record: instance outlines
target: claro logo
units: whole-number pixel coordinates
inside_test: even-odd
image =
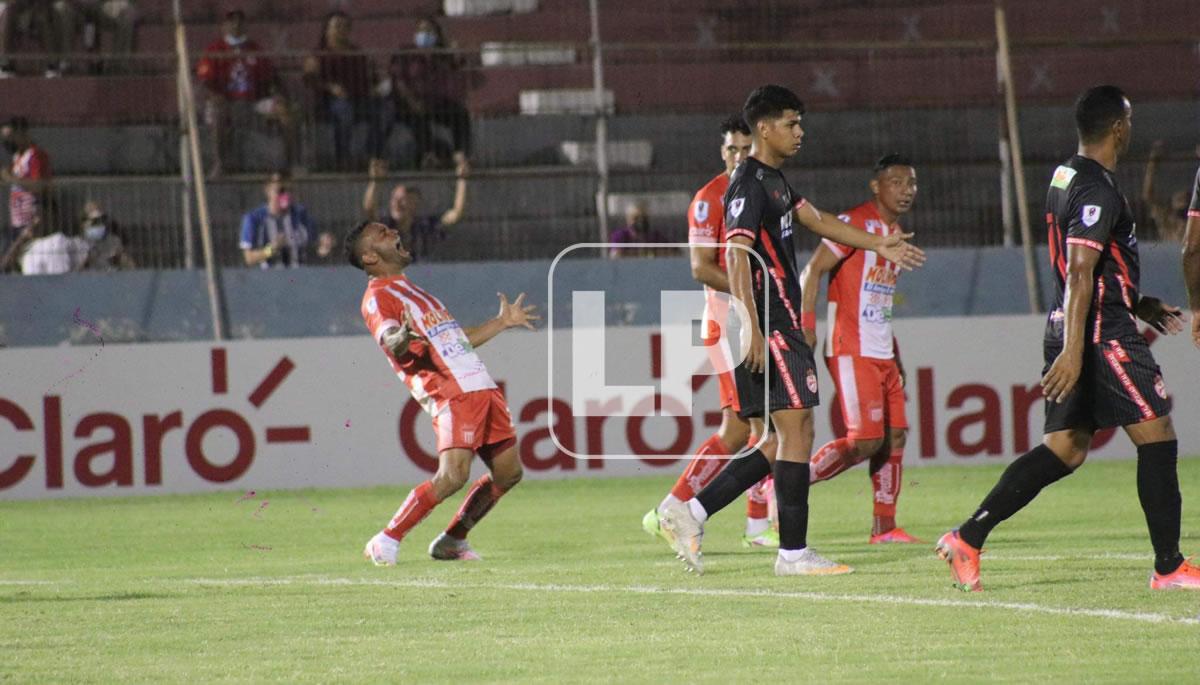
[[[75,481],[84,487],[134,486],[134,425],[140,427],[145,485],[161,485],[164,441],[173,431],[182,431],[185,461],[195,474],[206,481],[220,483],[232,481],[243,475],[252,464],[256,455],[257,439],[252,422],[235,408],[213,408],[189,418],[180,410],[131,416],[105,411],[90,413],[79,418],[73,427],[64,426],[63,415],[64,396],[49,394],[42,397],[41,422],[35,422],[31,410],[0,396],[0,438],[9,431],[41,433],[42,444],[41,463],[47,489],[63,489],[68,451],[75,450],[70,463]],[[15,486],[34,472],[39,456],[32,454],[14,454],[0,446],[0,490]],[[295,368],[295,364],[284,355],[245,398],[254,409],[261,408]],[[215,397],[229,394],[226,349],[214,347],[211,351],[211,391]],[[309,443],[310,427],[306,426],[265,427],[263,438],[266,443]],[[227,431],[236,445],[233,456],[207,454],[204,439],[213,431]],[[79,442],[65,450],[67,434]],[[0,439],[0,445],[12,442]]]

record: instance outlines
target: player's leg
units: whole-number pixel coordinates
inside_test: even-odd
[[[733,407],[724,407],[722,411],[722,421],[717,433],[710,436],[698,449],[667,495],[659,504],[656,511],[653,524],[657,528],[657,515],[661,515],[667,506],[675,502],[686,502],[711,482],[724,466],[724,459],[744,447],[751,431],[748,422],[738,417]]]
[[[880,373],[881,367],[866,358],[844,355],[828,361],[847,429],[846,436],[829,442],[817,450],[810,461],[810,478],[813,483],[829,479],[885,450],[886,432],[885,411],[886,377]]]
[[[895,524],[896,510],[903,479],[903,454],[907,441],[907,422],[905,408],[904,384],[897,365],[889,360],[884,368],[887,433],[884,446],[870,460],[870,468],[873,490],[874,505],[872,534],[869,540],[870,544],[889,543],[915,543],[920,541]]]
[[[384,529],[369,540],[363,554],[377,565],[394,565],[400,542],[410,530],[420,523],[439,503],[459,490],[468,481],[473,453],[470,449],[455,447],[440,451],[438,470],[432,478],[421,483],[411,491]]]

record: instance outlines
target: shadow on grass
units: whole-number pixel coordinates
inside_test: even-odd
[[[57,595],[51,596],[36,596],[19,593],[15,595],[0,596],[0,603],[11,604],[53,602],[61,603],[76,602],[88,602],[97,601],[102,602],[152,600],[163,599],[178,599],[182,595],[165,593],[131,592],[127,593],[117,593],[102,595],[90,595],[68,596]]]

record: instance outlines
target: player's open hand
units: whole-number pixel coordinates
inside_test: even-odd
[[[523,305],[525,293],[521,292],[511,304],[504,293],[497,293],[500,300],[500,308],[497,318],[503,323],[506,328],[521,326],[531,330],[536,330],[533,322],[540,321],[540,316],[536,314],[536,305]]]
[[[750,372],[755,374],[762,373],[765,367],[765,343],[761,332],[756,327],[742,326],[741,339],[742,348],[746,353],[743,363]]]
[[[910,271],[923,265],[925,261],[925,253],[919,248],[908,242],[915,234],[911,233],[896,233],[882,239],[880,246],[875,250],[879,255],[896,264],[905,270]]]
[[[1061,404],[1075,387],[1081,374],[1082,366],[1082,360],[1078,353],[1070,353],[1064,349],[1057,357],[1041,381],[1044,396],[1048,400]]]
[[[1161,333],[1172,335],[1182,332],[1184,328],[1182,312],[1179,308],[1163,302],[1157,298],[1146,296],[1142,296],[1135,308],[1136,315]]]
[[[409,353],[409,347],[413,341],[422,341],[425,339],[415,328],[410,314],[406,308],[399,327],[394,326],[387,329],[382,336],[382,341],[398,360]]]

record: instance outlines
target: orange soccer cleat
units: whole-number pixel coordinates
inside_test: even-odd
[[[903,528],[897,527],[886,532],[875,535],[871,535],[869,539],[869,544],[902,544],[921,543],[921,540],[909,534]]]
[[[1150,576],[1150,588],[1154,590],[1184,589],[1191,590],[1200,590],[1200,566],[1193,565],[1190,558],[1181,563],[1176,570],[1168,574],[1160,574],[1155,571]]]
[[[949,564],[956,588],[965,592],[977,592],[982,591],[979,572],[979,551],[961,539],[958,534],[957,530],[952,530],[943,535],[936,544],[935,550],[939,557]]]

